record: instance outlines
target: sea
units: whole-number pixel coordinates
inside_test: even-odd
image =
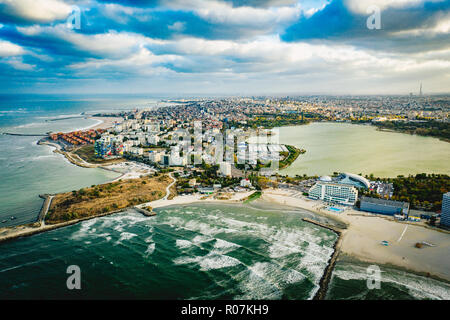
[[[131,209],[113,215],[97,218],[66,227],[0,244],[0,299],[259,299],[286,299],[303,300],[312,299],[317,292],[320,280],[330,259],[337,236],[334,232],[303,221],[304,217],[333,223],[304,210],[275,206],[258,200],[249,204],[196,204],[159,208],[155,217],[145,217]],[[115,173],[100,169],[79,168],[71,164],[60,155],[54,153],[52,148],[35,144],[40,137],[0,135],[0,220],[7,220],[2,226],[34,222],[43,203],[38,194],[62,192],[110,181],[116,177]],[[50,131],[68,131],[90,127],[97,124],[97,120],[87,119],[81,115],[151,107],[159,104],[158,97],[35,95],[1,95],[0,100],[0,132],[43,134]],[[367,266],[362,262],[338,262],[334,270],[326,299],[450,299],[450,284],[385,266],[379,266],[381,270],[379,289],[369,289]],[[67,267],[76,265],[81,269],[81,290],[67,290]]]

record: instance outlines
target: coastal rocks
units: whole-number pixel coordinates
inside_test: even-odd
[[[139,212],[143,214],[143,215],[148,217],[155,216],[156,216],[156,214],[152,209],[151,207],[142,208],[135,206],[134,209]]]

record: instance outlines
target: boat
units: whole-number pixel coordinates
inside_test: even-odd
[[[11,216],[11,220],[15,220],[17,218],[15,216]]]
[[[7,221],[8,220],[3,220],[2,223],[6,223]]]

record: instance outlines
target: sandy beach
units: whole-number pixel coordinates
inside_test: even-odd
[[[216,199],[211,196],[207,196],[200,194],[187,195],[181,196],[177,196],[170,200],[166,199],[160,199],[155,201],[142,204],[137,207],[146,207],[150,206],[154,209],[168,206],[179,205],[183,205],[201,202],[216,203],[235,203],[240,202],[244,199],[251,195],[255,191],[249,191],[247,192],[237,193],[233,193],[230,198],[231,199],[226,200],[222,200]]]
[[[347,224],[347,229],[342,232],[342,242],[340,250],[340,259],[353,258],[370,263],[395,266],[407,269],[422,274],[427,274],[450,281],[450,233],[442,231],[442,232],[411,223],[397,222],[387,217],[365,213],[348,208],[340,214],[323,209],[324,204],[319,201],[311,200],[295,192],[278,189],[264,190],[262,198],[264,200],[309,210],[318,214],[327,216]],[[435,246],[425,246],[416,249],[415,244],[424,241]],[[389,247],[381,244],[382,240],[389,241]]]
[[[88,128],[91,129],[106,129],[114,126],[114,123],[117,122],[121,123],[123,120],[123,118],[119,117],[89,117],[89,119],[91,119],[101,121],[101,122],[91,127]]]

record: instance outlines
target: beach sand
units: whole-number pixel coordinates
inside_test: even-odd
[[[111,127],[113,127],[115,122],[121,123],[124,119],[120,117],[90,117],[90,119],[97,120],[101,121],[101,122],[89,128],[90,129],[107,129]]]
[[[139,205],[138,207],[146,207],[150,206],[154,209],[169,206],[190,204],[199,202],[218,203],[235,203],[240,202],[244,199],[251,195],[255,191],[249,191],[247,192],[237,193],[233,193],[230,199],[226,200],[221,200],[215,199],[211,196],[207,196],[200,194],[187,195],[181,196],[177,196],[170,200],[161,199]]]
[[[450,234],[427,228],[422,225],[416,225],[411,223],[399,222],[387,217],[365,213],[348,208],[340,214],[324,210],[322,202],[308,199],[298,194],[294,196],[292,192],[278,189],[270,189],[264,191],[261,199],[308,210],[327,216],[347,224],[348,228],[342,232],[341,255],[375,264],[390,265],[399,267],[423,274],[428,274],[450,281]],[[415,243],[424,241],[434,245],[434,247],[424,246],[420,249],[415,247]],[[380,243],[384,240],[388,241],[390,246],[385,246]]]

